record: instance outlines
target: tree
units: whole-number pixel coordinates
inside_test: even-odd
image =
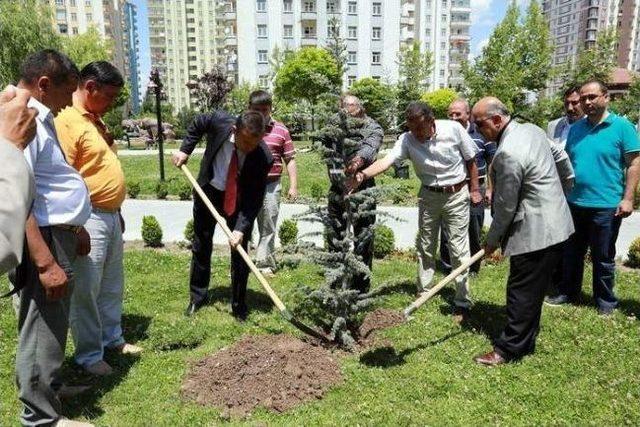
[[[195,81],[188,85],[193,91],[198,107],[201,112],[209,112],[217,109],[221,107],[227,95],[233,89],[233,84],[228,78],[225,68],[221,65],[215,65],[210,72],[205,73]]]
[[[302,99],[309,103],[311,110],[311,128],[315,130],[315,119],[316,107],[321,97],[326,94],[338,95],[341,84],[341,80],[337,64],[331,55],[325,50],[321,48],[309,47],[297,51],[287,58],[278,72],[275,81],[275,96],[294,103]]]
[[[62,49],[74,62],[77,66],[81,69],[90,62],[102,60],[105,61],[112,61],[114,44],[112,40],[104,38],[93,25],[85,33],[64,38],[62,41]]]
[[[611,109],[617,113],[626,117],[633,123],[637,123],[639,118],[640,110],[640,74],[634,74],[629,90],[624,96],[611,102]]]
[[[394,88],[375,79],[368,77],[355,81],[349,89],[350,93],[358,97],[362,102],[366,110],[367,114],[387,129],[393,124],[394,117],[387,114],[389,106],[395,103],[395,95]]]
[[[333,17],[328,20],[328,27],[329,31],[327,42],[325,48],[327,51],[333,58],[337,65],[340,77],[341,79],[346,71],[348,58],[347,55],[347,45],[340,33],[340,19]]]
[[[398,106],[400,111],[404,111],[408,103],[419,99],[423,92],[427,90],[429,86],[428,80],[431,73],[433,64],[431,51],[420,52],[420,44],[417,40],[410,45],[401,47],[398,56],[397,62],[399,67],[398,100]]]
[[[427,103],[432,109],[437,120],[438,119],[446,119],[449,105],[460,96],[452,89],[444,88],[446,89],[440,89],[430,92],[425,93],[421,98],[421,100]]]
[[[36,51],[47,48],[60,49],[61,44],[60,38],[54,31],[52,25],[52,10],[48,5],[38,0],[1,0],[0,5],[0,39],[2,43],[0,50],[0,86],[3,87],[7,84],[17,82],[19,75],[19,67],[27,55]]]
[[[275,83],[275,79],[278,72],[284,63],[293,53],[293,51],[289,49],[280,49],[280,47],[276,45],[273,50],[269,59],[270,75],[270,79],[272,83]]]
[[[545,87],[551,75],[551,62],[552,48],[549,32],[537,0],[532,0],[522,23],[520,21],[520,11],[516,1],[512,1],[503,19],[490,36],[489,42],[480,55],[473,63],[463,62],[462,72],[468,89],[468,95],[471,101],[490,95],[498,97],[512,110],[520,111],[526,108],[527,93],[539,91]]]
[[[590,47],[584,47],[579,50],[575,63],[569,63],[560,71],[568,87],[580,84],[590,79],[597,79],[606,83],[611,79],[611,75],[617,65],[617,35],[615,29],[607,29],[599,32],[594,45]]]
[[[251,92],[259,88],[255,85],[254,85],[244,82],[236,86],[229,92],[225,101],[224,109],[231,114],[237,115],[248,109],[249,96]]]

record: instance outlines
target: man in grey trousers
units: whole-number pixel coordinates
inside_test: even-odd
[[[23,405],[21,423],[25,426],[47,425],[66,426],[86,426],[90,424],[62,419],[59,395],[61,390],[60,369],[64,359],[68,327],[68,305],[74,277],[72,265],[77,256],[85,256],[90,250],[90,238],[83,226],[90,214],[89,194],[82,178],[66,161],[55,132],[53,118],[64,107],[71,104],[71,96],[77,85],[79,70],[67,56],[53,50],[43,50],[27,57],[21,67],[19,88],[28,90],[31,96],[28,106],[37,110],[35,138],[24,151],[24,156],[35,176],[36,196],[32,212],[26,223],[27,254],[11,276],[14,288],[18,290],[20,301],[18,317],[19,334],[16,361],[16,369],[19,398]]]

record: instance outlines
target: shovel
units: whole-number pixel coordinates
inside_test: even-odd
[[[479,251],[444,278],[434,286],[418,298],[403,311],[405,319],[408,319],[411,314],[425,303],[436,294],[445,286],[465,271],[474,263],[483,257],[485,253],[484,249]]]
[[[295,319],[271,287],[263,275],[255,265],[243,247],[239,244],[236,249],[260,283],[283,317],[294,326],[303,332],[325,342],[329,342],[327,337],[315,330],[307,326]],[[193,176],[187,166],[184,163],[180,168],[207,207],[228,238],[232,237],[232,232],[227,225],[225,220],[217,211]]]

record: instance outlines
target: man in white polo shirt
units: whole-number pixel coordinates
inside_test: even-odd
[[[444,227],[449,237],[448,245],[454,269],[470,256],[468,235],[469,213],[469,198],[474,205],[482,202],[475,159],[478,148],[466,131],[458,122],[447,120],[435,120],[431,108],[423,102],[410,102],[405,111],[406,123],[409,131],[401,135],[390,153],[367,168],[355,174],[347,187],[354,189],[364,181],[384,172],[397,160],[411,159],[416,173],[422,184],[419,194],[419,233],[417,245],[419,255],[418,278],[418,292],[425,292],[431,285],[435,270],[435,258],[440,227]],[[471,305],[466,272],[456,278],[457,289],[454,301],[454,314],[457,323],[465,320]]]

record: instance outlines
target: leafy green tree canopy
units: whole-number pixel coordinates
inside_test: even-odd
[[[429,86],[428,80],[432,70],[433,65],[432,54],[430,51],[420,52],[420,42],[416,41],[410,45],[401,47],[398,53],[399,78],[398,91],[399,108],[402,112],[407,104],[420,98],[421,94],[427,90]]]
[[[366,77],[355,81],[349,89],[350,93],[358,97],[362,102],[366,110],[367,114],[381,124],[384,128],[388,128],[391,124],[391,118],[387,113],[389,105],[394,104],[394,88],[373,78]]]
[[[424,93],[421,100],[427,103],[432,109],[436,118],[439,119],[446,119],[449,105],[459,96],[455,90],[446,88]]]
[[[85,33],[62,38],[62,49],[74,62],[80,69],[91,62],[96,61],[112,61],[114,45],[113,41],[102,37],[98,30],[92,25]]]

